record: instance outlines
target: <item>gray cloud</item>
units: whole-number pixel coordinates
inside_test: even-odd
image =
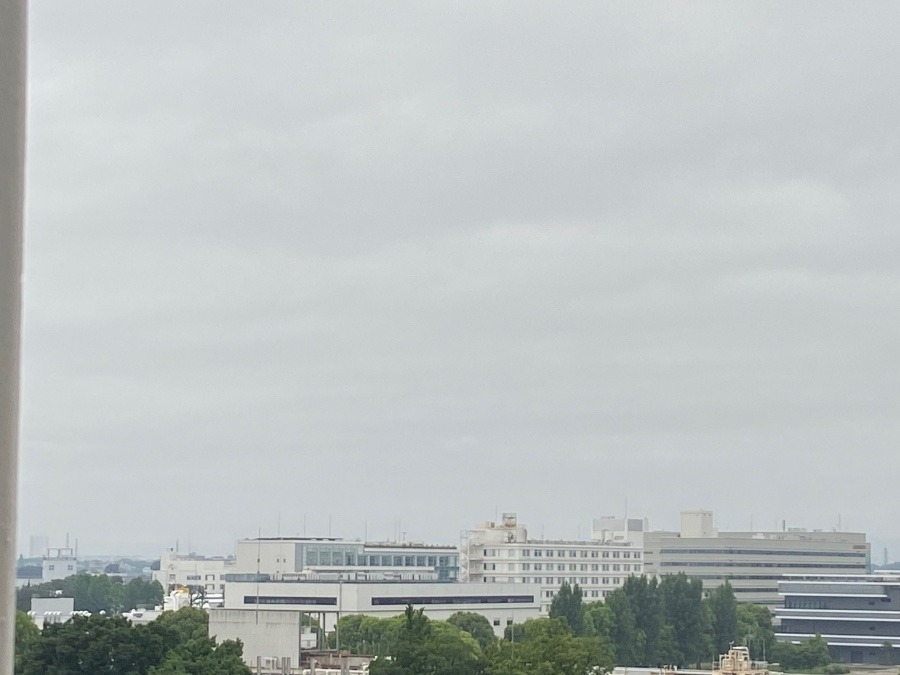
[[[827,528],[841,522],[884,541],[896,536],[889,498],[897,471],[899,239],[896,229],[900,97],[893,83],[898,12],[894,5],[592,3],[552,8],[538,4],[267,5],[66,3],[33,6],[21,534],[77,532],[88,550],[146,550],[191,536],[196,548],[226,549],[234,537],[274,528],[278,512],[285,532],[324,533],[330,514],[334,534],[390,536],[399,518],[410,537],[445,541],[500,507],[554,536],[574,536],[590,516],[628,511],[670,528],[680,508],[713,507],[723,527],[771,527],[779,520]]]

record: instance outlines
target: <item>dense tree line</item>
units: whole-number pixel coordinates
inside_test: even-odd
[[[557,618],[530,619],[517,627],[516,641],[497,640],[487,619],[477,613],[459,612],[444,621],[429,620],[421,609],[407,608],[403,616],[385,619],[351,616],[341,618],[335,632],[340,634],[341,646],[355,652],[375,653],[376,657],[370,667],[371,675],[577,675],[608,672],[613,666],[612,653],[600,637],[575,637],[564,620]]]
[[[774,643],[770,614],[764,607],[738,605],[731,587],[727,582],[705,597],[702,581],[680,574],[666,576],[659,580],[645,576],[629,578],[602,602],[583,603],[581,589],[564,584],[553,600],[550,616],[564,619],[575,635],[599,636],[613,648],[617,665],[630,666],[655,666],[661,664],[682,666],[714,661],[717,655],[725,652],[732,643],[740,644],[749,643],[752,648],[763,652]]]
[[[122,617],[95,614],[88,617],[78,616],[64,623],[49,624],[40,632],[23,612],[17,612],[15,668],[16,675],[94,675],[101,673],[116,675],[251,675],[241,657],[242,649],[240,642],[226,641],[217,645],[214,639],[208,637],[208,614],[200,609],[185,608],[175,612],[165,612],[156,620],[146,625],[134,626]]]
[[[551,603],[550,615],[507,626],[503,639],[496,639],[492,625],[482,614],[458,611],[446,621],[429,620],[422,609],[407,608],[403,615],[391,618],[351,615],[342,617],[328,639],[328,644],[354,653],[375,655],[371,675],[596,675],[610,671],[614,665],[635,666],[675,665],[681,667],[712,661],[733,643],[749,645],[752,657],[777,660],[783,669],[810,672],[840,672],[830,661],[827,644],[819,636],[799,645],[775,643],[769,611],[763,606],[739,605],[728,582],[705,595],[701,581],[680,575],[661,578],[631,577],[602,602],[585,603],[580,587],[563,584]],[[242,663],[240,642],[217,644],[207,637],[207,613],[187,607],[177,612],[166,612],[152,624],[134,627],[120,617],[94,615],[48,626],[40,633],[23,613],[17,617],[16,674],[70,675],[102,672],[126,675],[171,675],[186,673],[222,675],[244,675],[249,672]],[[98,582],[95,590],[86,574],[71,578],[71,588],[80,588],[82,605],[100,606],[109,582]]]
[[[778,659],[785,670],[821,670],[830,662],[827,646],[819,637],[798,645],[776,643],[769,610],[759,605],[738,604],[729,582],[705,594],[701,581],[681,574],[661,578],[631,577],[602,602],[585,603],[580,587],[563,584],[551,603],[550,616],[507,626],[502,641],[495,638],[491,624],[481,615],[469,612],[459,612],[445,622],[428,620],[420,610],[407,609],[405,616],[383,619],[365,616],[344,616],[329,639],[333,647],[338,641],[343,649],[377,656],[373,675],[409,675],[413,673],[511,675],[522,673],[584,673],[605,671],[614,665],[654,667],[663,664],[681,667],[713,662],[733,644],[747,645],[754,659]]]
[[[54,597],[58,595],[74,598],[74,609],[78,611],[114,613],[139,608],[151,608],[162,604],[164,593],[162,586],[156,581],[149,582],[141,578],[136,578],[125,584],[121,577],[80,573],[63,579],[27,586],[17,589],[16,598],[17,609],[26,612],[30,610],[32,597]]]

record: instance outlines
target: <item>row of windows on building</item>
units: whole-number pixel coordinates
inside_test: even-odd
[[[820,568],[835,569],[833,568],[860,570],[865,568],[864,563],[819,563],[805,562],[801,563],[783,562],[754,562],[744,561],[736,562],[714,561],[662,561],[660,567],[754,567],[777,568]]]
[[[484,583],[508,582],[509,583],[530,583],[542,585],[561,585],[566,582],[572,585],[578,584],[579,586],[598,585],[620,585],[624,582],[622,577],[534,577],[509,578],[492,576],[486,576],[482,578]]]
[[[757,549],[717,548],[661,548],[660,554],[703,554],[722,555],[726,554],[735,555],[781,555],[794,557],[801,556],[832,557],[843,557],[866,558],[866,552],[820,551],[801,551],[791,550]]]
[[[387,567],[456,567],[458,563],[458,555],[406,555],[366,554],[343,550],[317,550],[307,546],[304,557],[305,566]]]
[[[606,598],[613,592],[610,590],[585,590],[583,593],[583,597],[592,598]],[[557,591],[551,590],[547,590],[543,592],[545,598],[551,598],[556,597]]]
[[[641,564],[630,564],[612,563],[614,564],[582,563],[578,564],[574,563],[521,563],[521,571],[525,572],[534,571],[582,571],[586,571],[641,572]],[[502,571],[504,563],[484,563],[484,571],[497,571],[499,566]],[[517,563],[506,563],[506,571],[515,572],[517,568]]]
[[[486,548],[484,553],[485,557],[501,557],[506,550],[506,557],[518,557],[519,553],[523,557],[555,557],[584,558],[641,559],[641,551],[622,551],[616,550],[610,551],[606,550],[602,551],[587,549],[578,550],[574,549],[565,550],[551,549],[500,549]]]

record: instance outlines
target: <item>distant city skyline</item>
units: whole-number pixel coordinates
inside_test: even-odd
[[[200,555],[233,555],[237,540],[253,538],[259,533],[263,536],[335,537],[350,540],[371,541],[400,541],[396,530],[367,530],[364,522],[361,529],[336,530],[333,521],[331,535],[327,531],[327,520],[323,531],[309,529],[310,520],[308,516],[306,532],[284,528],[279,532],[276,524],[270,532],[263,527],[253,531],[239,534],[232,540],[217,541],[202,535],[185,535],[173,538],[169,541],[151,542],[136,539],[131,541],[131,547],[103,549],[93,548],[85,549],[83,542],[79,542],[80,557],[120,555],[136,555],[149,559],[158,558],[163,551],[176,548],[182,553],[194,552]],[[534,526],[520,513],[510,508],[502,511],[516,513],[520,522],[527,527],[529,537],[539,539],[544,537],[577,540],[588,540],[591,535],[591,517],[585,519],[580,528],[574,524],[556,531]],[[845,527],[840,531],[865,533],[871,546],[871,557],[873,565],[883,565],[884,548],[888,549],[888,563],[900,562],[900,538],[878,538],[863,530]],[[473,521],[444,537],[413,536],[407,531],[405,540],[436,544],[458,544],[461,532],[470,528],[483,521],[495,520],[493,511],[489,516]],[[733,531],[751,531],[749,520],[746,527],[741,527],[739,523],[731,523],[726,526],[719,526],[718,512],[714,512],[717,529]],[[671,525],[658,527],[650,520],[650,531],[678,531],[678,513],[670,519]],[[787,520],[787,528],[798,527],[813,530],[834,531],[835,527],[811,527]],[[777,520],[770,528],[754,527],[752,531],[780,531],[781,523]],[[56,547],[55,538],[49,537],[49,546]],[[46,535],[27,532],[27,538]],[[608,515],[622,516],[618,514],[607,513],[594,516]],[[639,514],[629,514],[633,517],[643,517]],[[25,554],[28,549],[20,549],[20,553]],[[59,545],[64,545],[65,535]]]

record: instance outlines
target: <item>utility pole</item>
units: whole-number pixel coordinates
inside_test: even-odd
[[[0,675],[12,675],[14,654],[16,520],[20,379],[22,240],[23,235],[26,92],[26,0],[0,0]]]

